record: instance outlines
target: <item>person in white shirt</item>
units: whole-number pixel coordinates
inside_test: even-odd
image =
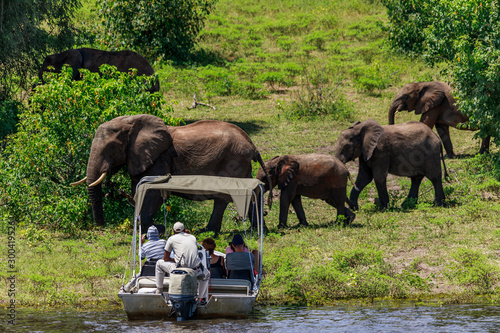
[[[197,276],[204,275],[203,279],[198,281],[198,296],[201,302],[206,302],[208,297],[208,282],[210,275],[209,271],[204,268],[198,255],[197,239],[192,235],[187,233],[186,234],[184,225],[180,222],[176,222],[173,227],[174,235],[169,237],[165,246],[163,259],[158,260],[156,264],[156,294],[162,294],[163,288],[163,281],[166,273],[170,274],[175,268],[180,267],[195,269]],[[174,258],[171,258],[171,252],[174,252]]]

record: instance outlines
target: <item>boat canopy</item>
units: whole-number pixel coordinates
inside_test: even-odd
[[[265,184],[257,179],[249,178],[237,178],[199,175],[167,175],[163,176],[148,177],[147,182],[142,182],[137,186],[136,193],[134,197],[135,203],[135,217],[139,216],[147,192],[151,190],[160,190],[162,198],[168,198],[172,191],[173,192],[188,194],[207,195],[221,194],[230,195],[236,207],[238,213],[242,219],[246,219],[250,204],[252,200],[253,192],[258,197],[264,185]]]

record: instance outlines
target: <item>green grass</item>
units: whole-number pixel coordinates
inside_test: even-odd
[[[248,133],[266,160],[280,154],[331,153],[338,134],[354,121],[372,118],[387,125],[387,111],[393,97],[405,83],[424,80],[446,80],[437,68],[426,68],[423,63],[393,54],[384,44],[385,34],[381,26],[386,19],[384,7],[377,1],[266,1],[220,0],[215,11],[210,17],[198,48],[198,62],[187,65],[168,62],[154,64],[160,76],[162,93],[170,100],[175,100],[173,117],[183,117],[187,123],[203,119],[216,119],[235,123]],[[336,211],[324,202],[305,198],[303,202],[310,227],[277,231],[280,200],[276,199],[265,220],[271,232],[266,238],[264,256],[265,276],[259,302],[263,304],[333,304],[352,301],[370,302],[377,299],[441,300],[445,302],[499,302],[500,204],[500,183],[497,146],[489,156],[475,156],[479,148],[479,140],[473,138],[475,133],[450,129],[457,158],[446,162],[452,181],[444,184],[448,204],[446,208],[433,207],[433,188],[427,179],[421,185],[419,203],[412,209],[400,208],[410,186],[408,179],[389,176],[388,184],[391,201],[387,211],[379,212],[373,202],[377,194],[372,183],[362,192],[359,202],[361,209],[352,225],[343,228],[334,224]],[[18,230],[19,301],[25,306],[52,305],[118,304],[117,293],[127,256],[130,236],[125,222],[124,232],[115,229],[83,231],[77,237],[28,228]],[[193,230],[205,226],[213,204],[184,202],[184,210],[170,213],[168,221],[182,220]],[[319,100],[330,106],[325,113],[297,111],[294,106],[311,86],[333,91],[331,100]],[[217,240],[218,250],[224,249],[234,232],[242,230],[231,219],[236,215],[230,204],[223,221],[223,231]],[[215,106],[216,110],[200,106],[189,111],[195,91],[198,100]],[[397,113],[396,122],[419,120],[417,114]],[[349,162],[348,167],[354,179],[357,172],[356,162]],[[294,226],[299,220],[291,213],[287,224]],[[6,241],[2,235],[0,252],[6,253]],[[0,299],[7,300],[6,287],[1,287]],[[310,74],[316,71],[322,74],[320,83]],[[92,19],[91,12],[87,10],[81,17]]]

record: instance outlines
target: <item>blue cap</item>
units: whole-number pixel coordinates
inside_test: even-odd
[[[241,235],[239,234],[235,234],[237,235],[234,235],[232,240],[232,244],[235,245],[235,246],[244,244],[244,241]]]

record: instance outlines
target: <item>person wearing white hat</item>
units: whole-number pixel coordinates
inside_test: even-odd
[[[208,297],[208,280],[210,276],[209,271],[204,268],[198,255],[197,239],[192,235],[187,233],[186,234],[184,225],[180,222],[176,222],[173,227],[174,235],[169,237],[165,246],[163,259],[158,260],[156,264],[156,294],[162,294],[163,290],[163,282],[165,274],[169,274],[177,267],[181,267],[194,269],[198,275],[204,275],[203,279],[198,281],[198,294],[200,299],[206,301]],[[171,258],[172,251],[175,255]]]

